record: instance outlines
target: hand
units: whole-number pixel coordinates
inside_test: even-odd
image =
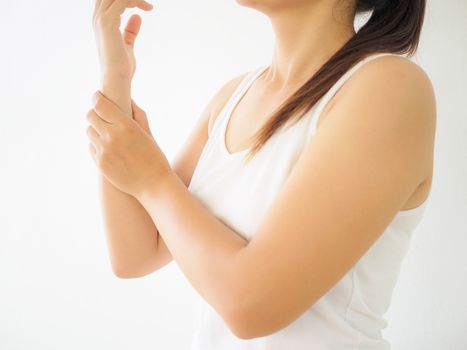
[[[152,132],[151,132],[148,121],[145,111],[140,108],[134,101],[135,100],[131,99],[131,104],[133,116],[133,118],[144,131],[145,131],[153,138]]]
[[[136,62],[134,54],[134,43],[141,27],[142,20],[140,16],[136,14],[131,16],[126,25],[123,35],[120,31],[121,15],[127,8],[137,7],[143,10],[148,11],[152,9],[153,5],[143,0],[95,0],[95,5],[93,17],[93,25],[99,56],[102,71],[102,75],[111,74],[117,74],[120,76],[131,79],[135,73],[136,67]]]
[[[89,146],[90,153],[102,174],[117,188],[137,198],[148,189],[163,183],[172,170],[169,162],[151,135],[138,124],[138,122],[124,114],[121,109],[98,91],[93,96],[94,108],[87,113],[87,119],[90,124],[86,130],[91,142]],[[143,112],[139,112],[139,108],[133,103],[140,118]]]

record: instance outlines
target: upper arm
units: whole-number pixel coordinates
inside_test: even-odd
[[[348,89],[330,111],[319,130],[305,147],[285,183],[261,222],[255,235],[249,243],[237,256],[239,288],[235,299],[242,300],[237,315],[230,320],[237,333],[249,338],[269,334],[286,326],[298,317],[339,281],[373,244],[426,175],[432,157],[435,122],[435,102],[431,83],[421,68],[408,60],[390,57],[383,57],[366,64],[348,82]]]
[[[180,178],[184,184],[188,187],[192,177],[195,168],[205,144],[208,138],[209,132],[213,124],[215,119],[246,73],[229,80],[220,88],[207,104],[181,148],[174,159],[171,163],[171,168]],[[168,264],[173,258],[162,237],[158,234],[157,246],[155,255],[157,260],[155,268],[156,270]]]

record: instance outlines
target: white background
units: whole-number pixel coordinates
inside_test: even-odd
[[[93,1],[11,1],[1,0],[0,23],[1,42],[0,63],[0,350],[139,349],[188,349],[196,323],[195,304],[196,292],[174,262],[157,272],[140,279],[118,279],[111,272],[99,206],[96,168],[88,151],[86,112],[90,109],[90,97],[99,87],[99,69],[91,22]],[[436,91],[438,112],[434,179],[431,196],[424,218],[416,230],[387,314],[389,325],[384,333],[396,350],[467,349],[467,54],[467,3],[463,0],[438,0],[429,2],[419,53],[413,58],[430,76]],[[270,62],[274,37],[268,19],[262,14],[240,6],[234,1],[203,0],[199,1],[154,1],[155,9],[147,14],[133,8],[124,15],[123,24],[132,12],[142,14],[143,24],[136,46],[138,67],[133,84],[133,98],[148,114],[154,135],[168,159],[172,159],[187,136],[207,102],[224,83],[239,74]]]

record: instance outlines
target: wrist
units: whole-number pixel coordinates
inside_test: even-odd
[[[168,169],[163,175],[159,176],[157,181],[153,181],[142,189],[141,191],[133,196],[143,205],[146,209],[152,201],[165,197],[165,194],[171,191],[176,184],[175,182],[180,180],[176,174],[174,173],[172,169]]]
[[[114,69],[116,70],[107,70],[101,74],[101,82],[102,84],[111,82],[112,83],[116,83],[121,85],[131,87],[132,77],[118,69]]]
[[[131,98],[131,84],[127,81],[108,76],[103,76],[101,82],[101,87],[100,89],[103,94],[116,105],[130,118],[132,117]]]

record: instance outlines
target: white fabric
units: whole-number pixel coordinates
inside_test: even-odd
[[[389,343],[382,338],[381,331],[387,324],[383,316],[389,305],[393,289],[398,277],[401,263],[407,251],[411,234],[421,219],[427,200],[420,207],[398,212],[385,231],[363,256],[338,283],[292,323],[274,334],[252,339],[240,339],[233,334],[219,315],[202,297],[198,298],[199,324],[193,339],[191,350],[339,350],[350,349],[381,350],[390,348]],[[225,146],[225,130],[231,111],[252,83],[268,66],[261,67],[250,72],[240,84],[215,121],[208,140],[203,150],[188,189],[194,195],[222,221],[248,240],[252,238],[267,209],[278,193],[304,146],[314,134],[318,117],[326,104],[348,78],[366,62],[388,53],[369,55],[347,71],[304,117],[287,128],[282,128],[272,136],[256,156],[249,163],[243,164],[241,160],[246,151],[229,153]]]

